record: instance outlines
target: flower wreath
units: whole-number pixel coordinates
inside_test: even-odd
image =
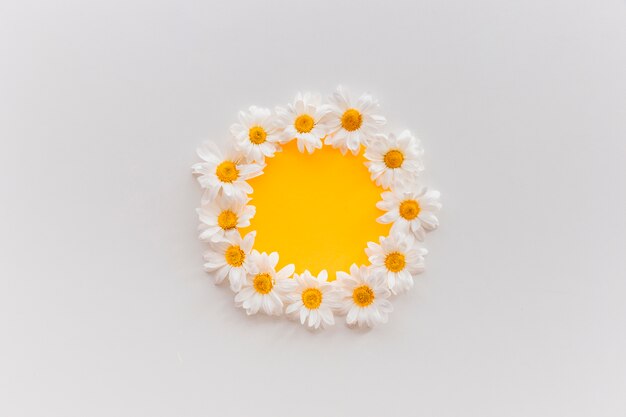
[[[336,314],[345,315],[348,326],[371,326],[386,322],[393,307],[388,297],[409,290],[414,284],[414,276],[424,270],[424,258],[428,251],[421,245],[426,233],[438,227],[437,213],[440,209],[439,192],[418,187],[417,176],[423,169],[421,143],[407,130],[394,134],[382,134],[379,129],[386,124],[386,119],[378,113],[378,101],[368,94],[363,94],[354,102],[340,86],[327,103],[322,103],[319,95],[299,94],[287,108],[277,107],[274,111],[254,106],[239,114],[239,121],[230,127],[234,144],[224,152],[212,142],[205,142],[197,151],[202,161],[191,167],[204,191],[198,211],[200,222],[200,239],[209,243],[204,266],[218,284],[228,279],[231,288],[235,293],[235,303],[249,315],[261,312],[270,315],[286,314],[315,329],[334,324]],[[252,231],[241,237],[239,229],[249,226],[256,209],[248,204],[253,190],[247,180],[262,174],[265,167],[265,158],[270,158],[292,139],[296,141],[299,152],[312,153],[326,144],[339,149],[344,156],[349,151],[356,156],[364,148],[365,163],[375,184],[385,189],[376,207],[385,212],[376,222],[391,225],[389,236],[380,238],[379,243],[369,242],[364,249],[371,265],[363,266],[352,265],[348,272],[337,272],[337,279],[331,282],[325,269],[315,276],[307,270],[298,274],[293,263],[277,270],[279,255],[275,251],[269,254],[253,249],[256,232]]]

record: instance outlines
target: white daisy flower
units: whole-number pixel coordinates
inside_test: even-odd
[[[235,196],[245,197],[247,193],[252,193],[253,189],[245,180],[261,175],[264,165],[254,163],[245,165],[242,154],[230,148],[225,154],[219,149],[215,143],[207,141],[197,150],[198,154],[205,162],[196,163],[192,167],[193,173],[198,175],[198,181],[205,191],[202,197],[202,204],[214,200],[217,196],[222,194],[228,197]]]
[[[234,197],[228,198],[219,195],[217,198],[201,208],[197,210],[201,224],[199,238],[206,241],[217,242],[221,240],[232,238],[237,233],[237,229],[249,226],[250,220],[255,214],[256,208],[247,204],[251,198]]]
[[[403,190],[383,192],[381,195],[383,200],[377,203],[376,207],[387,212],[376,220],[383,224],[393,223],[391,230],[391,234],[400,234],[404,235],[411,234],[418,240],[423,241],[425,237],[426,231],[430,231],[434,230],[438,227],[439,223],[436,213],[441,209],[441,204],[439,201],[440,195],[439,191],[429,190],[425,187],[418,191],[411,191]]]
[[[282,298],[287,286],[287,282],[296,268],[292,263],[286,266],[279,271],[276,271],[276,266],[280,257],[275,251],[270,254],[262,253],[254,250],[250,257],[252,266],[248,272],[246,280],[242,288],[235,297],[235,301],[238,307],[243,307],[248,315],[256,314],[260,310],[269,315],[280,315],[283,311],[283,303]]]
[[[372,273],[377,275],[381,275],[386,278],[387,285],[392,292],[396,294],[407,291],[414,286],[413,275],[424,271],[424,257],[427,253],[426,249],[417,245],[417,242],[410,238],[408,239],[392,235],[388,237],[380,237],[380,245],[369,241],[365,250],[371,264],[370,268]]]
[[[250,232],[242,239],[239,233],[232,235],[228,240],[224,240],[217,242],[211,244],[210,250],[206,252],[204,257],[206,262],[204,266],[207,271],[213,272],[216,284],[220,284],[227,276],[229,280],[231,290],[238,293],[245,281],[247,271],[251,269],[253,265],[250,260],[250,256],[254,242],[256,232]]]
[[[393,133],[388,136],[380,134],[370,141],[363,156],[372,162],[365,162],[371,174],[371,178],[379,185],[388,188],[395,186],[410,185],[414,182],[419,172],[423,171],[423,164],[421,159],[423,154],[423,150],[418,139],[413,136],[408,130],[404,130],[396,137]]]
[[[388,319],[388,314],[393,310],[393,306],[388,299],[390,294],[384,275],[371,273],[368,267],[361,266],[360,268],[353,264],[350,268],[350,274],[343,272],[337,272],[338,284],[342,292],[342,313],[347,314],[346,319],[347,324],[351,326],[357,325],[361,327],[365,325],[372,327],[378,323],[386,323]]]
[[[362,94],[356,102],[351,101],[347,92],[340,86],[330,99],[331,103],[331,113],[329,121],[330,133],[324,142],[338,149],[345,155],[348,149],[356,156],[360,150],[361,144],[366,145],[371,138],[378,132],[379,127],[386,123],[386,118],[378,114],[379,104],[370,94]]]
[[[327,281],[328,277],[327,270],[322,270],[316,278],[307,270],[302,274],[296,274],[293,279],[289,281],[288,292],[285,298],[289,304],[286,308],[286,313],[295,318],[299,318],[301,324],[305,324],[308,318],[308,327],[317,329],[326,325],[334,325],[334,320],[333,309],[339,308],[340,304],[338,298],[338,293],[332,284]]]
[[[328,122],[329,107],[321,104],[321,97],[307,92],[303,94],[298,93],[293,104],[289,104],[287,108],[276,107],[276,112],[278,119],[278,125],[282,130],[281,142],[285,143],[295,139],[297,140],[297,147],[301,153],[305,150],[309,153],[322,147],[322,139],[327,135],[328,131],[327,120]]]
[[[248,112],[239,112],[239,122],[232,125],[230,129],[236,140],[235,147],[243,153],[248,162],[254,162],[263,163],[265,157],[273,157],[275,152],[280,150],[278,145],[279,137],[278,133],[274,125],[276,123],[270,109],[251,106]]]

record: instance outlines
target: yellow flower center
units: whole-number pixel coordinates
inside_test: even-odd
[[[401,166],[404,160],[404,155],[398,150],[389,150],[384,156],[384,161],[387,167],[390,168],[397,168]]]
[[[403,254],[396,252],[392,252],[386,256],[385,261],[385,265],[388,270],[392,272],[398,272],[404,269],[406,264],[405,257]]]
[[[412,220],[416,218],[421,212],[421,208],[418,201],[414,200],[405,200],[400,204],[399,208],[399,212],[402,217],[407,220]]]
[[[227,230],[235,228],[237,224],[238,218],[236,214],[230,210],[225,210],[219,214],[218,219],[218,224],[222,229]]]
[[[266,140],[267,134],[263,127],[259,126],[255,126],[249,129],[249,140],[254,144],[258,145],[264,143]]]
[[[309,133],[313,128],[315,123],[313,118],[307,114],[303,114],[303,115],[298,116],[295,121],[294,125],[296,129],[299,133]]]
[[[256,291],[261,294],[268,294],[272,289],[274,284],[270,274],[266,273],[262,273],[256,275],[253,280],[253,286]]]
[[[234,267],[240,267],[243,263],[245,259],[245,254],[243,250],[237,245],[232,245],[226,250],[225,255],[225,259],[228,264]]]
[[[353,290],[353,297],[354,303],[360,307],[366,307],[370,305],[374,300],[375,296],[373,291],[367,284],[362,286],[358,287]]]
[[[228,182],[228,183],[232,182],[238,178],[239,174],[236,164],[230,161],[224,161],[217,166],[216,171],[216,175],[221,182]]]
[[[308,288],[303,291],[301,296],[304,306],[309,309],[317,309],[321,305],[322,299],[322,293],[319,289],[315,288]]]
[[[360,128],[362,123],[362,114],[357,110],[352,108],[345,111],[341,118],[341,123],[343,128],[348,131],[352,131],[356,130]]]

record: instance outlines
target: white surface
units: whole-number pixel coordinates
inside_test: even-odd
[[[249,1],[116,1],[5,1],[0,4],[0,184],[2,188],[0,290],[0,415],[7,416],[481,416],[624,416],[626,412],[626,292],[626,2],[605,0],[340,2]],[[411,294],[397,298],[389,325],[365,333],[341,327],[316,335],[282,320],[251,318],[234,308],[227,288],[215,288],[200,266],[203,245],[196,240],[196,214],[200,192],[190,173],[197,145],[206,137],[224,140],[238,110],[251,104],[270,106],[287,103],[298,89],[312,88],[327,94],[338,84],[375,93],[393,126],[413,128],[425,143],[429,182],[443,192],[442,228],[428,237],[427,270]]]

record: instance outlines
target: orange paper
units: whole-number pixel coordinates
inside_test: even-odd
[[[278,268],[291,263],[295,264],[297,274],[307,269],[316,276],[323,268],[328,271],[330,280],[334,280],[336,271],[347,271],[352,263],[367,265],[368,260],[364,250],[368,241],[378,242],[379,236],[387,236],[391,225],[384,225],[376,222],[376,218],[385,213],[375,207],[383,190],[374,184],[365,165],[363,156],[342,155],[339,150],[326,146],[312,154],[300,153],[293,140],[272,158],[266,158],[267,165],[264,174],[248,181],[254,190],[250,204],[256,207],[256,214],[251,221],[251,226],[242,230],[242,235],[253,230],[258,231],[254,248],[261,252],[278,252],[280,256]]]

